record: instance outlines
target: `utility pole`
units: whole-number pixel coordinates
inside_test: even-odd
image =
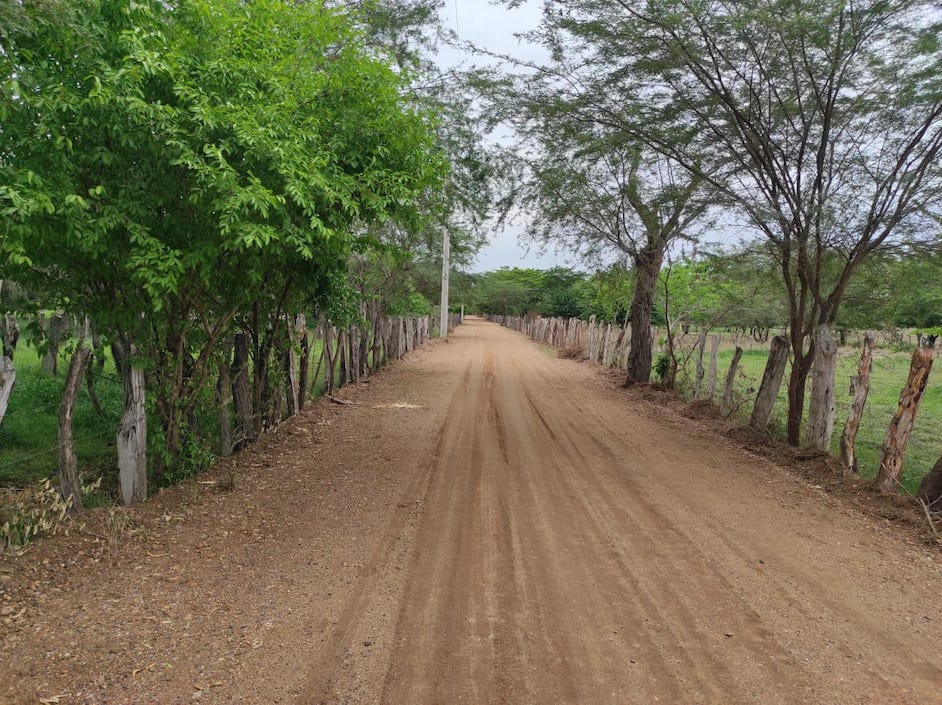
[[[448,335],[448,324],[449,318],[448,314],[449,296],[450,245],[450,236],[446,229],[443,235],[442,273],[441,290],[440,332],[440,338],[447,339]]]

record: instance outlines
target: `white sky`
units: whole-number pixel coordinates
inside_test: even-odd
[[[546,55],[543,49],[518,39],[515,35],[535,28],[541,19],[542,3],[537,0],[531,0],[513,11],[487,0],[447,0],[442,13],[444,25],[457,33],[460,40],[497,53],[538,61]],[[533,267],[543,269],[559,266],[577,266],[577,262],[566,251],[539,253],[538,247],[519,241],[524,225],[511,223],[489,234],[490,243],[481,250],[476,264],[471,266],[471,271],[488,271],[504,266]],[[449,47],[442,47],[437,58],[441,65],[451,67],[462,64],[468,67],[485,63],[484,57],[469,55]]]

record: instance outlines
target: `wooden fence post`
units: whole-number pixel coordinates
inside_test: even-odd
[[[732,410],[732,395],[735,379],[743,352],[742,348],[737,346],[727,374],[722,400],[721,413],[724,417],[728,416]]]
[[[766,430],[780,388],[788,358],[788,341],[785,336],[777,335],[772,338],[769,354],[749,423],[752,428]]]
[[[711,400],[715,399],[718,370],[718,354],[721,337],[720,335],[712,335],[710,338],[710,364],[708,380],[708,388],[707,397]]]
[[[811,448],[822,451],[828,451],[832,437],[836,406],[834,390],[837,346],[826,323],[814,328],[814,359],[812,371],[811,390],[806,441]]]
[[[147,471],[146,467],[147,423],[145,407],[145,387],[143,370],[133,364],[133,356],[137,353],[133,345],[122,346],[120,354],[121,362],[121,371],[124,387],[124,409],[118,430],[116,439],[119,476],[119,492],[122,503],[126,505],[145,500],[147,496]]]
[[[874,340],[872,336],[865,334],[858,369],[858,374],[850,378],[850,394],[852,398],[850,410],[841,437],[841,459],[846,472],[859,472],[859,461],[856,455],[855,441],[870,388],[870,377]]]
[[[934,355],[932,348],[918,348],[913,351],[910,370],[906,384],[901,391],[898,409],[889,426],[882,448],[882,456],[876,482],[877,488],[884,492],[895,492],[898,487],[906,447],[913,428],[920,401],[926,386]]]

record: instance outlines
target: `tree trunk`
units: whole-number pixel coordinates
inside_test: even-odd
[[[309,378],[311,347],[310,340],[310,334],[307,328],[306,319],[303,314],[299,314],[296,318],[295,323],[299,338],[300,354],[298,384],[297,409],[302,411],[306,404],[309,388]]]
[[[696,372],[693,398],[700,399],[703,392],[703,383],[706,375],[706,371],[704,365],[704,357],[707,334],[705,330],[699,338],[697,345],[697,351]]]
[[[783,336],[775,336],[772,340],[769,354],[749,423],[751,427],[762,430],[766,429],[781,385],[788,359],[788,340]]]
[[[254,417],[249,375],[249,357],[250,337],[248,333],[241,332],[234,335],[234,354],[231,371],[232,396],[235,414],[235,426],[233,450],[238,451],[255,438]]]
[[[216,400],[218,408],[219,440],[219,446],[218,451],[221,457],[229,456],[233,450],[232,427],[230,409],[232,398],[231,366],[232,344],[223,345],[222,356],[218,365],[218,374],[216,388]]]
[[[105,347],[101,337],[93,326],[92,328],[91,333],[91,346],[93,350],[93,358],[88,364],[92,366],[97,367],[99,371],[103,370],[106,363]]]
[[[631,336],[626,384],[645,384],[650,382],[653,352],[653,337],[651,325],[655,291],[662,258],[659,253],[642,252],[634,258],[636,280],[631,308]]]
[[[84,345],[84,339],[80,339],[72,356],[64,384],[59,411],[58,434],[58,453],[60,488],[63,499],[70,503],[70,511],[77,514],[83,510],[83,502],[78,475],[77,459],[74,446],[73,425],[73,413],[84,370],[92,351]]]
[[[858,368],[858,374],[850,379],[850,394],[852,398],[850,410],[841,437],[841,458],[846,471],[855,473],[859,472],[859,463],[856,453],[855,442],[870,388],[870,374],[874,341],[870,335],[865,335]]]
[[[335,355],[332,348],[334,331],[333,326],[325,322],[323,329],[324,333],[323,340],[324,378],[322,388],[322,394],[328,395],[333,392],[334,380],[334,375]]]
[[[0,355],[13,359],[20,333],[20,327],[16,318],[12,315],[8,314],[4,314],[0,319],[0,340],[2,340],[2,351],[0,351]]]
[[[95,412],[98,416],[103,418],[107,416],[102,406],[96,391],[94,382],[95,372],[95,364],[97,359],[97,355],[93,348],[85,368],[85,374],[86,390],[90,401]]]
[[[737,346],[727,374],[724,389],[721,408],[721,414],[725,417],[731,413],[732,409],[732,395],[737,372],[743,352],[742,348]]]
[[[922,478],[917,495],[917,497],[927,504],[930,510],[936,512],[942,511],[942,458],[940,458],[929,472]]]
[[[804,409],[804,400],[807,377],[810,371],[812,357],[810,353],[794,357],[788,381],[788,411],[786,440],[790,445],[798,446],[800,442],[800,432]],[[794,345],[791,350],[794,352]]]
[[[286,330],[287,344],[282,354],[285,387],[284,391],[287,415],[292,418],[299,411],[298,402],[299,391],[298,372],[298,356],[295,347],[295,342],[298,337],[296,328],[286,315],[285,326]]]
[[[811,394],[806,440],[809,447],[821,451],[829,451],[832,436],[836,409],[835,398],[835,378],[837,346],[826,323],[816,326],[814,333],[814,360],[812,369]]]
[[[4,418],[8,407],[9,401],[16,379],[16,372],[13,359],[7,356],[0,356],[0,424],[2,424]]]
[[[370,373],[369,360],[370,342],[369,338],[370,324],[366,316],[366,311],[365,306],[361,309],[363,316],[363,323],[360,328],[359,354],[360,354],[358,375],[360,379],[365,379]]]
[[[889,426],[882,448],[882,456],[876,482],[878,489],[884,492],[895,492],[899,486],[905,450],[913,428],[919,405],[927,383],[933,360],[933,350],[929,348],[917,348],[913,353],[907,382],[900,394],[898,409]]]
[[[722,335],[712,335],[710,338],[710,364],[708,378],[707,398],[713,401],[716,395],[716,389],[718,378],[718,362],[719,346],[721,342]]]
[[[40,324],[45,337],[41,368],[44,373],[53,376],[58,374],[58,350],[68,334],[69,328],[69,319],[65,314],[57,313],[47,318],[40,318]]]
[[[115,343],[112,347],[120,347],[120,354],[114,356],[121,359],[121,371],[124,388],[124,409],[117,433],[117,450],[119,474],[119,490],[121,501],[126,505],[145,500],[147,495],[147,468],[146,463],[147,423],[145,407],[145,387],[143,370],[133,364],[133,357],[136,352],[133,345]]]

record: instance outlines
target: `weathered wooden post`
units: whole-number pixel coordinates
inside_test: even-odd
[[[735,350],[727,375],[722,399],[721,414],[725,417],[731,413],[732,409],[732,395],[736,376],[743,352],[742,347],[736,346]]]
[[[833,427],[836,407],[834,390],[837,346],[832,336],[828,325],[820,324],[814,328],[814,360],[812,370],[811,390],[806,441],[809,447],[822,451],[828,451],[833,431]]]
[[[841,437],[841,459],[846,472],[859,472],[855,446],[856,436],[860,425],[870,386],[870,375],[874,341],[872,336],[865,334],[858,369],[858,374],[850,378],[851,407]]]
[[[124,409],[117,433],[117,451],[119,475],[119,492],[122,503],[126,505],[145,500],[147,496],[147,472],[146,465],[147,423],[145,405],[145,386],[143,369],[135,365],[133,360],[136,350],[134,344],[113,343],[113,349],[121,350],[115,357],[119,362],[124,388]]]
[[[721,339],[721,335],[710,336],[710,364],[708,380],[708,391],[707,396],[711,401],[715,398],[718,373],[718,357],[719,347]]]
[[[907,381],[900,394],[898,409],[891,422],[883,443],[881,460],[876,480],[876,487],[884,492],[895,492],[898,487],[906,447],[912,431],[919,405],[927,383],[935,352],[930,348],[916,348],[912,356],[910,370]]]
[[[752,428],[763,429],[767,428],[771,415],[781,384],[788,359],[788,339],[784,336],[779,335],[772,338],[769,354],[749,423]]]

